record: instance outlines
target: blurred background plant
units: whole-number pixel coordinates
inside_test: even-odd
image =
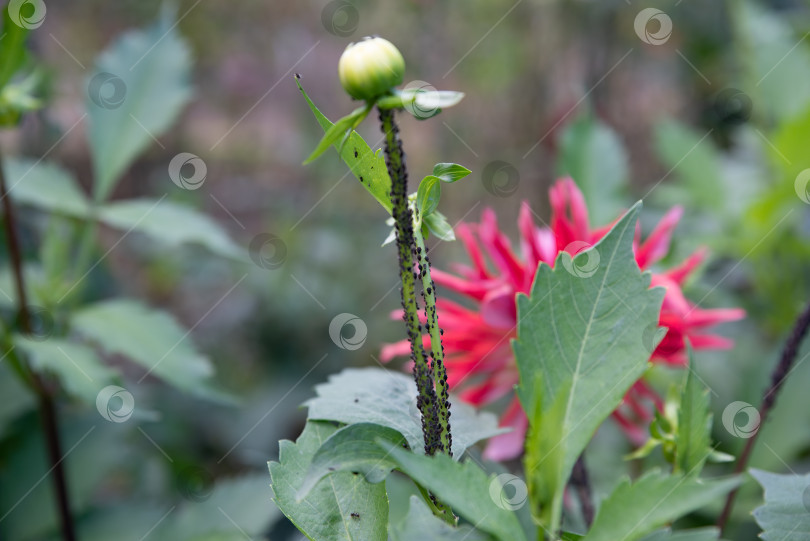
[[[14,201],[33,298],[58,325],[40,348],[68,337],[98,357],[99,365],[135,398],[132,418],[122,423],[107,422],[93,404],[102,379],[81,399],[67,380],[88,381],[69,364],[59,363],[66,393],[57,399],[73,507],[83,539],[163,537],[182,540],[220,529],[223,539],[242,528],[255,538],[287,539],[294,529],[275,518],[266,479],[266,460],[277,457],[277,440],[299,434],[312,384],[348,365],[376,365],[380,344],[401,338],[400,326],[386,317],[398,304],[392,248],[374,249],[388,234],[384,213],[358,190],[333,155],[305,169],[300,165],[322,134],[291,78],[296,71],[323,112],[335,120],[352,106],[339,86],[335,65],[346,44],[367,34],[382,34],[398,46],[407,62],[405,81],[465,91],[465,102],[429,123],[401,115],[402,136],[413,176],[428,174],[435,162],[452,160],[474,171],[464,190],[455,190],[441,209],[451,222],[477,220],[485,205],[509,216],[525,198],[544,220],[547,188],[558,175],[571,174],[582,189],[598,226],[643,197],[645,231],[674,203],[686,208],[665,266],[706,245],[713,256],[685,293],[703,307],[742,306],[749,320],[724,329],[737,343],[733,351],[695,354],[697,373],[710,388],[719,450],[737,454],[747,440],[722,420],[725,409],[738,400],[757,406],[784,336],[810,294],[810,191],[810,43],[810,3],[798,0],[654,2],[601,1],[376,2],[339,0],[288,3],[180,1],[175,22],[159,22],[161,1],[30,2],[27,9],[47,7],[42,22],[23,11],[31,25],[27,43],[40,73],[35,95],[46,105],[0,135],[7,176]],[[50,482],[39,481],[48,469],[33,397],[0,362],[0,539],[47,539],[59,535]],[[751,465],[772,472],[808,472],[810,412],[806,399],[810,370],[802,355],[760,437]],[[635,464],[607,460],[630,450],[613,425],[605,424],[587,451],[597,498]],[[107,343],[122,320],[91,307],[137,311],[136,307],[95,303],[124,298],[171,313],[178,323],[149,318],[134,344]],[[198,363],[197,384],[188,373],[146,374],[168,348],[142,348],[161,333]],[[727,539],[755,539],[759,530],[748,513],[761,501],[761,489],[750,479],[741,493]],[[367,325],[367,340],[355,349],[330,341],[329,324],[337,314],[354,314]],[[9,327],[16,322],[11,275],[4,261],[0,299]],[[458,243],[439,243],[432,262],[440,268],[465,257]],[[57,301],[91,266],[68,312]],[[371,122],[359,129],[366,140],[379,146],[381,138]],[[718,508],[691,517],[698,526],[719,512]],[[84,243],[90,255],[79,257],[82,235],[98,240]],[[85,269],[75,277],[54,261]],[[83,329],[71,319],[86,310]],[[500,223],[517,238],[512,219]],[[216,370],[216,392],[208,377],[210,367]],[[36,345],[19,350],[36,357]],[[156,213],[139,219],[157,201]]]

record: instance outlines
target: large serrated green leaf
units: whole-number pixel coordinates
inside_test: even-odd
[[[423,452],[424,445],[420,413],[416,406],[416,387],[412,376],[396,372],[375,368],[347,369],[330,377],[328,382],[315,386],[317,396],[304,403],[309,409],[308,418],[315,420],[329,420],[346,424],[363,423],[373,423],[396,430],[406,438],[410,448],[417,452]],[[492,413],[478,412],[471,406],[451,397],[451,425],[453,433],[453,456],[459,459],[467,448],[478,441],[505,432],[498,427],[497,419]]]
[[[102,349],[111,354],[122,354],[145,368],[148,374],[161,379],[184,391],[204,397],[216,397],[217,393],[211,387],[210,379],[213,374],[213,367],[209,359],[198,352],[192,343],[187,331],[168,313],[152,309],[137,301],[131,300],[112,300],[89,305],[74,313],[71,320],[72,328],[89,339],[99,344]]]
[[[761,470],[751,469],[750,473],[764,489],[764,495],[765,503],[753,511],[754,518],[763,531],[759,536],[766,541],[806,541],[810,536],[810,474],[804,475],[783,475],[766,472]]]
[[[30,159],[18,159],[10,158],[3,164],[9,186],[9,193],[16,202],[26,205],[31,205],[43,210],[79,218],[86,218],[89,213],[89,203],[87,198],[79,187],[73,175],[56,164],[45,161],[37,161]]]
[[[456,462],[446,455],[425,456],[382,442],[381,446],[398,465],[400,470],[430,491],[442,502],[452,508],[454,512],[474,524],[477,529],[491,534],[501,541],[520,541],[526,538],[515,513],[506,506],[499,505],[491,495],[494,484],[499,494],[504,485],[497,486],[498,480],[494,474],[489,476],[471,460]],[[523,504],[515,501],[515,505]]]
[[[304,430],[295,443],[285,440],[280,442],[280,453],[279,462],[269,462],[274,501],[285,515],[310,539],[321,541],[385,541],[387,537],[388,504],[384,484],[370,484],[360,475],[355,475],[347,471],[335,473],[317,483],[304,500],[298,503],[296,496],[314,455],[322,445],[337,429],[333,424],[308,421]]]
[[[644,329],[656,324],[664,292],[660,289],[650,290],[650,274],[641,274],[634,258],[632,246],[636,221],[641,206],[638,202],[599,243],[573,260],[566,252],[560,253],[554,269],[540,263],[529,297],[518,295],[518,335],[514,348],[520,375],[518,394],[532,426],[535,440],[529,449],[559,457],[550,464],[544,463],[546,456],[526,454],[527,475],[532,493],[540,491],[553,500],[534,502],[543,509],[549,528],[558,529],[564,487],[575,462],[599,426],[620,403],[627,390],[646,371],[649,351],[645,346]],[[540,373],[542,392],[537,387]]]
[[[98,393],[105,387],[110,384],[117,375],[117,371],[103,364],[94,351],[86,346],[59,339],[52,338],[42,341],[33,340],[21,335],[14,335],[14,345],[27,354],[35,370],[47,372],[57,376],[67,392],[88,404],[95,404]]]
[[[375,153],[356,131],[352,131],[341,150],[341,141],[336,141],[333,145],[336,150],[340,150],[340,159],[348,165],[352,173],[390,215],[392,208],[390,200],[391,183],[384,158],[379,152]],[[321,127],[326,132],[334,125],[314,104],[301,86],[300,81],[296,77],[296,83]]]
[[[168,246],[177,246],[185,244],[200,244],[218,255],[238,259],[244,259],[245,253],[232,241],[224,230],[209,217],[191,208],[170,201],[160,200],[135,199],[109,203],[99,208],[98,218],[107,225],[127,231],[138,231],[148,234],[162,244]]]
[[[488,541],[492,539],[489,535],[473,529],[469,526],[464,525],[457,528],[453,527],[434,515],[424,501],[416,496],[411,496],[408,514],[401,523],[391,527],[391,541]]]
[[[691,477],[667,474],[653,470],[631,484],[629,479],[624,479],[602,503],[589,533],[584,537],[584,541],[633,541],[676,519],[717,500],[729,491],[739,485],[740,478],[728,478],[720,480],[701,480]]]
[[[174,20],[166,12],[157,22],[147,29],[127,32],[118,38],[96,59],[96,68],[88,81],[88,86],[98,74],[109,79],[106,85],[96,84],[97,88],[90,88],[86,102],[89,118],[89,136],[95,180],[94,193],[96,200],[103,200],[109,195],[119,177],[135,158],[168,129],[191,96],[190,76],[191,62],[188,47],[178,32]],[[99,106],[99,93],[112,91],[112,80],[126,91],[119,102]]]
[[[330,436],[315,454],[297,495],[298,500],[304,499],[308,493],[323,477],[339,471],[350,471],[354,473],[362,473],[369,483],[381,483],[396,466],[376,442],[381,439],[395,445],[407,445],[405,438],[395,430],[372,423],[355,423],[342,428]]]

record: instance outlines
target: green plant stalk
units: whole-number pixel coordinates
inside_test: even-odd
[[[414,363],[414,375],[418,392],[417,399],[417,406],[421,413],[426,455],[432,455],[441,450],[441,443],[438,419],[438,405],[432,376],[422,339],[415,288],[414,255],[415,249],[412,213],[408,203],[407,182],[407,172],[401,142],[398,135],[398,128],[394,120],[394,111],[381,109],[379,115],[382,130],[385,136],[385,148],[386,162],[392,186],[391,190],[392,214],[394,218],[401,285],[401,297],[407,334],[411,347],[411,357]],[[455,524],[455,518],[450,508],[428,493],[425,499],[430,502],[435,514],[451,524]]]
[[[418,218],[415,216],[414,234],[418,264],[423,290],[423,296],[425,303],[426,328],[429,333],[431,340],[432,376],[436,386],[438,422],[440,427],[440,442],[443,451],[452,457],[452,438],[450,426],[450,407],[446,368],[444,364],[444,349],[442,341],[442,331],[438,324],[438,315],[436,305],[435,285],[430,274],[430,263],[428,257],[428,251],[425,244]]]
[[[380,110],[380,119],[385,138],[385,153],[388,170],[392,185],[391,190],[392,213],[395,223],[396,238],[401,286],[401,298],[407,334],[411,347],[411,358],[414,363],[414,374],[418,392],[417,405],[421,413],[426,455],[434,455],[439,449],[440,443],[438,435],[436,397],[432,375],[422,339],[415,288],[416,274],[414,270],[414,235],[411,209],[408,204],[407,185],[407,173],[402,148],[392,110]]]
[[[37,396],[41,420],[52,474],[63,539],[67,541],[74,541],[76,537],[63,462],[63,455],[59,438],[58,420],[55,403],[51,391],[43,380],[34,372],[15,357],[13,365],[25,383],[31,386]],[[3,166],[2,154],[0,154],[0,197],[3,209],[3,223],[6,234],[9,251],[9,257],[16,289],[19,318],[23,333],[32,334],[31,314],[28,308],[21,253],[14,216],[14,211],[8,191]],[[22,375],[28,373],[28,378]]]

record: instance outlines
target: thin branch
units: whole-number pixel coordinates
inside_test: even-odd
[[[27,380],[37,395],[42,427],[45,437],[48,456],[52,469],[52,477],[56,494],[58,511],[60,518],[63,540],[68,541],[75,541],[76,535],[71,511],[59,437],[57,412],[52,395],[43,381],[36,373],[32,372]],[[7,187],[3,166],[2,154],[0,154],[0,197],[3,209],[3,221],[9,252],[9,257],[17,295],[18,315],[21,328],[27,334],[31,334],[33,330],[32,319],[28,305],[22,265],[22,259],[12,202]]]
[[[763,397],[759,411],[760,419],[760,425],[756,433],[747,441],[744,449],[736,463],[735,474],[739,474],[745,471],[750,458],[761,428],[774,405],[777,397],[788,376],[797,357],[800,345],[810,329],[810,302],[797,319],[793,329],[783,349],[779,362],[774,369],[771,375],[771,382]],[[718,528],[723,532],[731,515],[735,501],[738,488],[728,494],[724,508],[717,523]]]

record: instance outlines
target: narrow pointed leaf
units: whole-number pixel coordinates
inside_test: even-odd
[[[491,537],[468,526],[455,527],[451,526],[441,519],[435,516],[422,499],[411,495],[409,510],[404,520],[399,524],[391,527],[391,541],[490,541]]]
[[[690,347],[689,353],[690,363],[678,413],[678,426],[676,438],[676,446],[675,461],[677,470],[687,475],[699,476],[706,459],[710,456],[712,451],[710,434],[712,417],[710,413],[708,391],[699,381],[692,366],[692,352]]]
[[[310,155],[304,162],[305,165],[311,163],[332,146],[336,146],[340,152],[344,147],[350,133],[369,112],[369,107],[363,107],[355,110],[351,113],[337,120],[326,132],[316,147]],[[341,141],[340,147],[335,143]]]
[[[417,193],[416,204],[421,216],[423,219],[432,213],[437,208],[441,194],[441,180],[435,176],[431,175],[424,178],[419,185]]]
[[[393,211],[390,198],[391,183],[384,157],[378,152],[374,152],[361,136],[353,130],[342,148],[338,148],[337,144],[332,145],[339,150],[340,159],[348,165],[352,173],[389,214]],[[332,122],[320,112],[305,92],[298,78],[296,78],[296,83],[320,126],[326,132],[333,126]]]
[[[471,174],[471,171],[465,167],[458,164],[450,163],[437,163],[433,169],[433,175],[439,177],[444,182],[450,183],[455,182]]]

